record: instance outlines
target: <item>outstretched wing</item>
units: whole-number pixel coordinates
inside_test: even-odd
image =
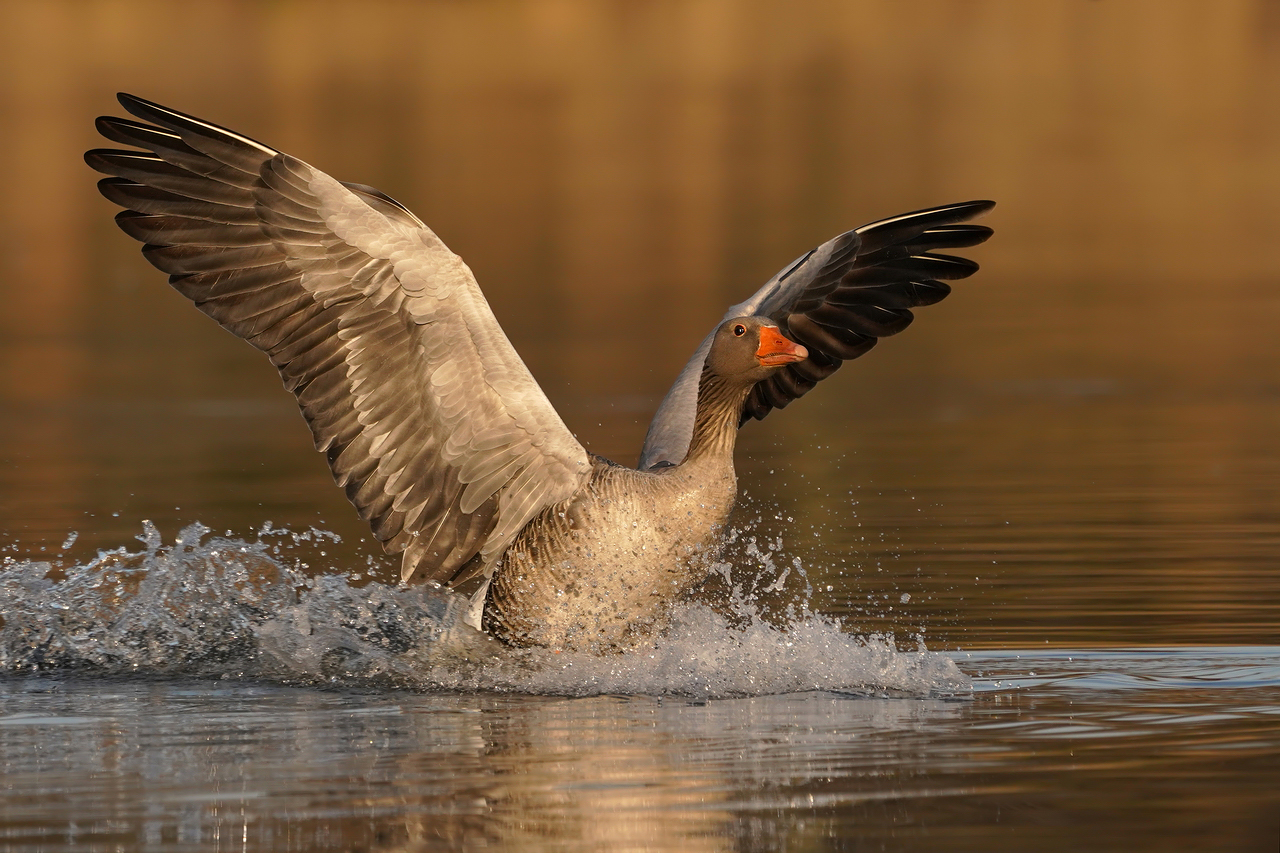
[[[575,493],[589,473],[588,456],[561,420],[500,328],[468,267],[435,234],[397,202],[371,188],[339,182],[303,162],[234,132],[123,93],[120,104],[147,123],[103,116],[96,125],[105,138],[143,150],[93,150],[85,155],[90,167],[113,176],[100,182],[101,193],[124,208],[116,220],[126,233],[142,242],[144,255],[205,313],[267,354],[294,395],[339,484],[389,553],[402,553],[402,578],[458,585],[495,561],[515,534],[540,510]]]
[[[762,419],[771,409],[784,407],[833,373],[846,360],[856,358],[872,348],[879,338],[899,333],[914,320],[910,308],[937,303],[951,292],[945,281],[964,278],[976,272],[978,265],[967,259],[936,253],[938,249],[969,247],[983,242],[993,234],[988,227],[962,224],[994,208],[994,201],[972,201],[912,212],[869,224],[836,237],[793,261],[746,301],[729,308],[723,319],[756,315],[771,318],[786,336],[804,345],[810,353],[806,360],[792,364],[753,386],[742,419]],[[666,463],[678,464],[687,453],[694,421],[698,383],[715,329],[687,364],[661,404],[649,428],[639,465],[642,470]]]

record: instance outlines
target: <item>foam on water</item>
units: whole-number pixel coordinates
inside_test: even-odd
[[[405,687],[432,690],[509,691],[557,695],[668,694],[706,698],[819,690],[921,696],[963,694],[970,682],[947,656],[923,649],[898,650],[892,637],[856,637],[843,632],[838,624],[798,607],[778,627],[763,619],[736,587],[726,609],[691,603],[679,606],[669,630],[634,649],[609,655],[510,649],[462,623],[465,600],[440,589],[395,587],[377,583],[355,586],[338,573],[314,576],[280,556],[278,545],[261,533],[257,542],[210,536],[199,523],[184,529],[173,545],[165,545],[154,527],[144,522],[143,548],[101,552],[93,561],[69,566],[9,557],[0,566],[0,673],[83,670],[97,673],[265,679],[284,682]]]

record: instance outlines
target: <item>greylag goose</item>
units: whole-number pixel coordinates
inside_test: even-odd
[[[966,222],[994,207],[990,201],[971,201],[908,213],[843,233],[788,264],[748,300],[732,307],[696,351],[657,410],[635,470],[588,453],[566,427],[499,326],[467,265],[405,207],[374,188],[338,181],[309,165],[241,134],[123,93],[118,101],[140,121],[101,116],[98,132],[131,150],[91,150],[85,161],[107,177],[98,183],[104,197],[124,208],[115,220],[175,288],[227,329],[267,354],[294,396],[337,482],[389,554],[401,554],[401,581],[434,583],[471,595],[468,621],[511,644],[600,649],[618,646],[659,627],[669,604],[704,580],[736,495],[733,448],[738,427],[802,396],[841,365],[912,322],[911,309],[944,299],[949,281],[970,276],[978,265],[934,250],[977,245],[993,232]]]

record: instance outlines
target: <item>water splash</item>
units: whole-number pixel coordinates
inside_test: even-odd
[[[73,566],[8,557],[0,565],[0,674],[54,671],[261,679],[290,683],[391,686],[428,690],[505,691],[555,695],[648,694],[706,698],[818,690],[918,696],[967,693],[970,683],[946,656],[922,649],[898,650],[892,637],[854,637],[801,604],[790,609],[780,627],[761,617],[750,587],[734,583],[732,564],[719,571],[730,592],[724,608],[692,603],[679,606],[669,630],[638,647],[612,655],[510,649],[461,623],[465,600],[448,592],[424,587],[403,588],[374,583],[354,587],[344,574],[314,574],[280,552],[281,535],[314,541],[328,535],[318,530],[295,535],[265,525],[256,542],[211,535],[202,524],[190,525],[168,546],[153,525],[145,522],[140,549],[119,548]],[[760,587],[775,592],[799,566],[777,571],[772,562],[777,549],[749,543],[748,554],[774,571]]]

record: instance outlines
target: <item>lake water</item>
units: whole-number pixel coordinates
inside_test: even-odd
[[[515,0],[491,4],[12,3],[1,6],[0,109],[7,174],[0,226],[0,850],[1241,850],[1280,850],[1280,259],[1270,249],[1280,228],[1280,16],[1259,2],[946,2],[920,7],[849,2],[589,4]],[[508,333],[570,426],[590,449],[630,464],[664,389],[718,314],[808,247],[868,220],[927,205],[983,196],[998,200],[978,275],[796,405],[742,431],[737,461],[744,497],[722,569],[667,634],[628,654],[602,658],[505,650],[459,624],[456,601],[394,586],[396,572],[343,501],[268,363],[187,305],[114,226],[80,157],[119,88],[219,121],[405,201],[470,263]]]
[[[568,699],[552,696],[303,688],[197,679],[104,681],[64,676],[6,680],[0,688],[0,741],[5,751],[5,845],[11,849],[128,850],[272,849],[793,850],[845,849],[1266,850],[1275,843],[1280,654],[1271,647],[955,655],[975,677],[967,698],[879,697],[812,692],[707,701],[615,695]]]

